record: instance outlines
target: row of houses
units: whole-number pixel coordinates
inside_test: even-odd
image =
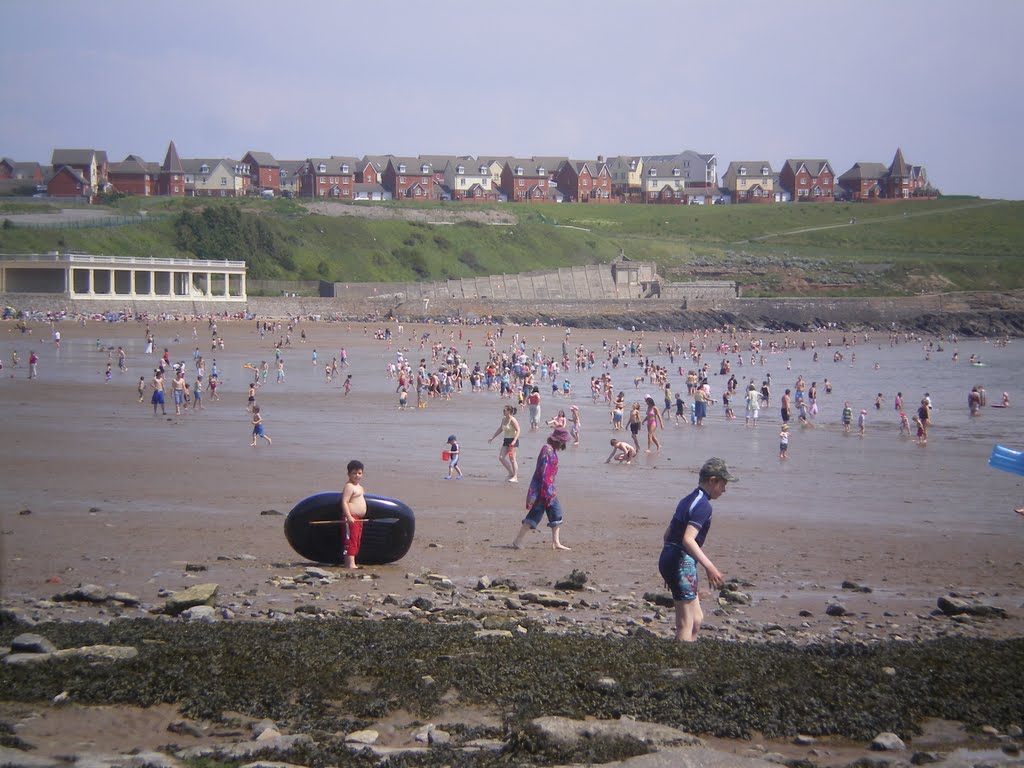
[[[411,157],[388,155],[310,157],[302,160],[278,160],[266,152],[249,151],[239,161],[223,158],[180,158],[172,140],[161,164],[130,155],[120,162],[109,162],[105,151],[92,149],[54,149],[50,167],[0,158],[0,183],[10,186],[30,182],[51,197],[92,199],[100,193],[119,193],[144,196],[192,196],[231,197],[255,195],[348,200],[440,200],[490,202],[553,202],[687,204],[855,201],[903,199],[932,195],[924,167],[907,163],[898,148],[891,163],[859,162],[837,177],[827,159],[787,159],[778,172],[765,160],[733,161],[719,180],[717,156],[688,150],[676,154],[599,157],[592,160],[575,160],[562,156],[541,157],[422,155]]]

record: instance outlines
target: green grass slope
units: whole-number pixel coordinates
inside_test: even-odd
[[[146,212],[145,221],[122,226],[61,226],[31,229],[17,224],[19,214],[49,212],[59,219],[56,201],[0,203],[0,253],[16,253],[67,250],[116,255],[245,259],[252,278],[346,281],[406,281],[520,272],[611,261],[621,250],[633,259],[654,261],[665,278],[679,280],[702,278],[730,279],[742,282],[745,295],[905,295],[927,291],[1016,289],[1024,287],[1024,203],[957,198],[884,204],[676,206],[562,204],[477,206],[449,203],[429,205],[336,203],[313,213],[300,201],[128,198],[109,202],[109,212],[120,217]]]

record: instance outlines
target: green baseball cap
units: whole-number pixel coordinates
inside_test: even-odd
[[[737,482],[738,478],[732,475],[729,471],[726,463],[722,458],[712,457],[707,460],[701,468],[700,473],[701,478],[717,477],[728,482]]]

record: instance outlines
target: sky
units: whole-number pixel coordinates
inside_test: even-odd
[[[720,176],[730,161],[768,161],[777,172],[788,158],[825,158],[840,175],[858,161],[890,163],[898,146],[909,163],[925,166],[930,182],[944,193],[1023,199],[1024,155],[1016,138],[1024,130],[1024,87],[1017,53],[1024,27],[1024,3],[1016,0],[756,0],[561,0],[200,0],[4,0],[2,11],[5,43],[0,51],[0,156],[48,164],[54,148],[104,149],[112,162],[131,154],[161,162],[172,139],[181,157],[241,157],[248,151],[270,152],[278,160],[365,154],[562,155],[582,160],[615,155],[669,154],[688,149],[717,155]]]

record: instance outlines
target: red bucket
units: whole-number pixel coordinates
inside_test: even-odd
[[[441,454],[441,460],[444,461],[448,461],[452,458],[449,451],[442,451]]]

